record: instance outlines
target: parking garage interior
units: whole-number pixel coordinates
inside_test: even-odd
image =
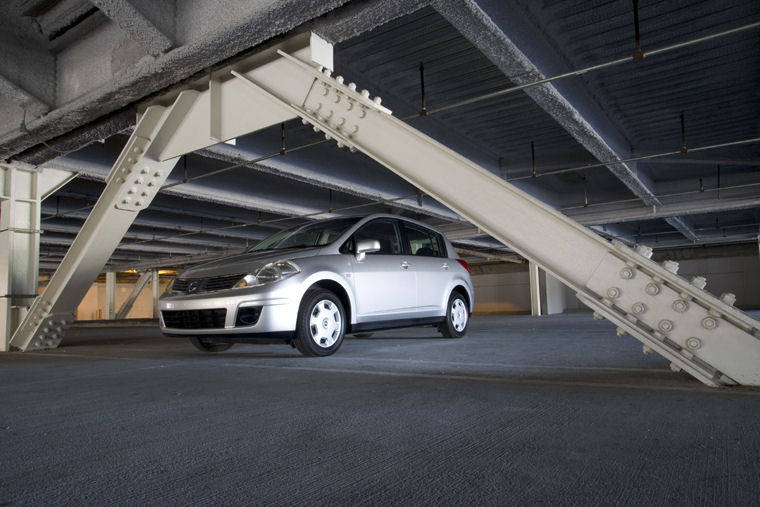
[[[57,345],[21,352],[11,340],[30,308],[57,280],[111,180],[111,172],[147,108],[290,38],[312,33],[332,46],[334,73],[379,97],[394,117],[600,237],[633,248],[650,246],[652,260],[755,320],[760,309],[760,3],[746,0],[601,1],[357,0],[289,1],[10,0],[0,7],[7,24],[0,38],[0,111],[2,322],[0,449],[0,502],[11,504],[539,504],[756,504],[760,432],[757,384],[709,387],[608,320],[597,320],[562,273],[493,236],[466,209],[458,211],[360,151],[341,149],[298,117],[181,154],[152,201],[136,215],[115,247],[72,305],[75,320]],[[323,218],[378,212],[417,219],[444,233],[471,267],[476,301],[470,331],[464,339],[443,340],[433,328],[402,329],[348,337],[338,355],[306,359],[282,343],[245,344],[216,355],[200,354],[186,341],[161,336],[156,299],[184,267],[245,250],[277,231]],[[495,218],[505,230],[520,225],[507,209]],[[241,102],[237,115],[255,118],[257,108]],[[544,243],[546,234],[537,226],[534,240]]]

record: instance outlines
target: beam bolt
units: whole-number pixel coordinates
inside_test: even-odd
[[[635,274],[635,271],[629,267],[625,267],[621,269],[620,274],[620,278],[628,280],[634,278]]]
[[[662,266],[664,269],[676,275],[679,269],[679,263],[675,261],[671,260],[665,260],[667,261],[663,261]]]
[[[645,288],[645,292],[649,295],[654,296],[659,294],[661,289],[660,290],[660,286],[656,283],[648,283]]]
[[[637,315],[638,315],[642,314],[646,312],[647,308],[645,304],[641,302],[637,302],[632,305],[632,312]]]
[[[688,302],[682,299],[679,299],[673,302],[672,306],[673,310],[680,313],[684,313],[688,310],[689,306]]]
[[[736,301],[736,295],[732,293],[724,293],[720,295],[720,300],[726,304],[730,306],[734,305]]]
[[[645,245],[638,245],[636,248],[636,252],[640,254],[642,256],[649,259],[652,256],[653,250],[652,248]]]
[[[696,276],[696,277],[691,278],[690,283],[701,290],[705,288],[707,281],[705,277],[700,276]]]
[[[702,344],[701,340],[699,338],[695,337],[691,337],[686,340],[686,345],[689,349],[694,350],[701,348]]]
[[[618,287],[610,287],[607,291],[607,296],[612,299],[616,299],[619,298],[622,292],[621,291]]]
[[[707,317],[703,319],[702,319],[701,323],[703,328],[710,330],[716,329],[718,326],[718,320],[712,317]]]
[[[675,325],[672,321],[667,319],[664,319],[659,322],[658,326],[661,331],[666,332],[670,332],[674,329]]]

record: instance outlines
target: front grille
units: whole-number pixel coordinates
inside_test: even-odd
[[[189,294],[195,294],[207,292],[212,292],[230,289],[246,275],[244,274],[234,274],[208,278],[179,278],[175,280],[171,290],[176,293]]]
[[[205,329],[224,328],[226,316],[226,309],[208,309],[204,310],[194,310],[162,311],[162,317],[167,328],[184,329]]]
[[[230,289],[246,275],[242,274],[233,274],[206,279],[202,289],[205,291],[214,291]]]

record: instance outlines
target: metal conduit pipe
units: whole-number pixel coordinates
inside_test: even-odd
[[[678,150],[665,152],[611,161],[607,161],[594,164],[586,164],[579,166],[541,172],[537,172],[535,176],[532,174],[510,178],[506,181],[516,181],[560,174],[594,168],[601,168],[613,165],[677,155],[684,155],[680,149]],[[689,148],[689,154],[696,152],[705,151],[722,148],[750,144],[756,143],[760,142],[760,137],[756,137],[747,139],[693,148]]]
[[[678,49],[727,36],[760,27],[760,22],[756,22],[687,41],[677,43],[641,53],[641,57],[631,56],[617,59],[545,78],[474,97],[436,108],[426,110],[426,116],[497,97],[555,81],[563,78],[580,75],[628,62],[632,62],[647,56],[663,54]],[[407,120],[421,116],[419,113],[401,119]]]
[[[679,197],[688,195],[699,194],[705,194],[711,192],[740,189],[760,186],[760,182],[756,183],[752,183],[726,186],[717,188],[668,193],[655,195],[658,198]],[[618,204],[624,204],[641,201],[637,198],[628,198],[630,199],[625,199],[580,205],[560,208],[560,211],[568,211],[578,209],[586,209],[594,207]]]

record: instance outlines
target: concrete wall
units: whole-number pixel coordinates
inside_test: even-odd
[[[90,288],[88,292],[78,307],[76,314],[77,320],[99,320],[106,319],[106,287],[105,283],[95,283]],[[145,287],[135,302],[127,317],[131,319],[140,318],[153,318],[152,280]],[[117,313],[123,303],[128,297],[132,290],[134,284],[126,283],[116,283],[116,309]],[[160,280],[159,295],[166,289],[168,281]]]
[[[739,256],[741,257],[726,257],[714,259],[695,259],[679,260],[679,275],[689,278],[696,276],[705,276],[707,280],[706,290],[719,297],[722,293],[732,293],[736,295],[736,307],[746,310],[753,310],[760,309],[760,257]]]
[[[508,264],[473,265],[472,279],[475,289],[475,304],[474,313],[479,315],[496,314],[527,314],[531,312],[530,290],[527,264]]]
[[[743,310],[760,310],[760,257],[750,249],[748,255],[723,256],[708,258],[688,258],[692,253],[682,253],[676,257],[680,265],[679,274],[688,279],[694,276],[705,276],[708,282],[706,290],[717,296],[727,292],[733,293],[737,296],[736,307]],[[472,278],[475,286],[475,314],[515,313],[528,315],[531,311],[530,298],[530,290],[527,265],[511,264],[489,264],[485,265],[474,265]],[[576,298],[575,292],[550,275],[542,273],[542,311],[546,314],[583,311],[591,311]],[[715,250],[716,255],[721,253]]]

